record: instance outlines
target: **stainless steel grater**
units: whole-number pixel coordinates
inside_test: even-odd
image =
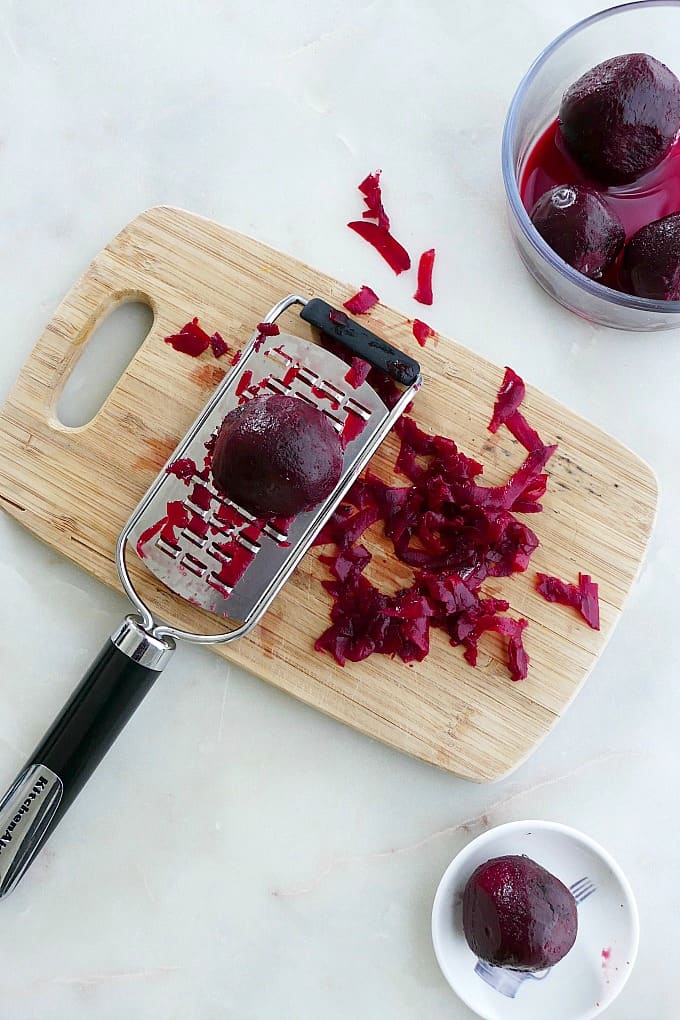
[[[255,331],[239,360],[219,386],[125,525],[116,546],[116,562],[123,587],[136,609],[111,636],[83,680],[0,803],[0,898],[14,887],[169,660],[177,638],[205,644],[230,642],[248,633],[262,617],[331,514],[422,384],[419,364],[321,300],[290,295],[279,302],[262,321],[272,325],[290,306],[301,305],[301,317],[402,385],[404,390],[390,410],[368,382],[355,387],[347,380],[348,364],[318,344],[287,334],[266,337]],[[229,410],[260,393],[284,393],[317,406],[346,439],[342,472],[336,488],[323,503],[285,522],[271,520],[254,528],[255,518],[216,489],[204,468],[207,448]],[[177,629],[158,620],[134,588],[126,563],[127,546],[132,546],[150,571],[174,593],[222,620],[219,633],[197,634]],[[165,469],[179,460],[196,464],[196,476],[179,478]],[[234,556],[248,565],[236,583],[225,580],[227,565]],[[169,524],[169,504],[180,507],[181,526]]]

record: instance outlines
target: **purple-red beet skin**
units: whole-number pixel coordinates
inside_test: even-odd
[[[569,184],[556,187],[542,195],[531,212],[532,223],[550,247],[566,262],[579,272],[593,279],[599,279],[614,261],[625,243],[625,230],[618,217],[595,191],[582,185]]]
[[[592,68],[568,88],[563,97],[559,113],[559,122],[562,136],[569,152],[583,170],[596,180],[606,185],[618,185],[631,182],[658,164],[668,151],[680,127],[680,83],[674,73],[658,60],[643,53],[632,53],[614,57]]]
[[[218,434],[213,453],[212,470],[215,484],[236,503],[261,518],[276,516],[291,517],[317,504],[333,492],[342,471],[343,455],[340,439],[325,415],[316,408],[297,398],[283,395],[257,396],[230,412],[225,418]]]
[[[621,276],[625,289],[636,296],[660,300],[680,300],[680,213],[674,213],[644,226],[631,238],[625,248]]]
[[[555,876],[526,856],[507,855],[491,859],[478,867],[467,882],[463,897],[463,928],[470,949],[480,958],[496,966],[523,971],[537,971],[556,964],[569,952],[575,941],[578,925],[576,902],[571,892]]]

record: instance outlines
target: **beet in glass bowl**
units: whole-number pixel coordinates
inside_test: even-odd
[[[619,329],[649,331],[680,327],[680,302],[642,298],[617,290],[584,276],[561,259],[549,246],[534,227],[520,195],[520,182],[537,143],[557,117],[562,97],[567,88],[592,67],[618,54],[644,52],[663,62],[680,77],[680,4],[674,0],[643,0],[602,11],[578,23],[558,37],[536,59],[520,83],[508,111],[502,141],[502,167],[513,240],[526,267],[547,293],[575,313],[594,322]],[[680,160],[677,159],[679,184],[680,188]],[[667,212],[679,211],[668,207]]]

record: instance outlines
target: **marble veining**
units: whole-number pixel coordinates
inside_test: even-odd
[[[122,225],[150,204],[169,203],[206,215],[356,284],[368,283],[388,303],[428,322],[555,396],[621,439],[652,464],[662,484],[659,518],[646,563],[603,658],[561,723],[517,773],[492,787],[465,784],[350,731],[202,650],[187,646],[154,688],[18,889],[0,905],[0,996],[22,1020],[120,1020],[121,1016],[219,1020],[467,1019],[472,1016],[444,983],[431,951],[429,917],[434,890],[451,856],[486,826],[521,817],[548,817],[576,826],[603,843],[624,866],[639,900],[642,934],[639,963],[608,1018],[676,1020],[680,998],[668,950],[676,941],[678,819],[673,792],[678,783],[677,722],[680,712],[675,604],[680,578],[677,380],[680,374],[680,345],[675,334],[623,335],[579,320],[549,300],[524,271],[508,237],[500,172],[500,137],[507,103],[530,61],[560,30],[601,6],[592,0],[518,4],[337,0],[321,3],[120,2],[111,6],[5,0],[0,6],[0,264],[4,300],[0,400],[4,399],[45,322],[78,273]],[[0,515],[0,776],[9,781],[126,609],[126,603]],[[356,183],[379,166],[396,236],[414,253],[436,247],[435,305],[425,313],[412,299],[415,276],[397,278],[344,224],[361,209]]]

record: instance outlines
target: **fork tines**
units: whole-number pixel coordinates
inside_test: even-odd
[[[577,903],[581,903],[596,891],[596,887],[592,880],[587,877],[583,877],[569,887]]]

